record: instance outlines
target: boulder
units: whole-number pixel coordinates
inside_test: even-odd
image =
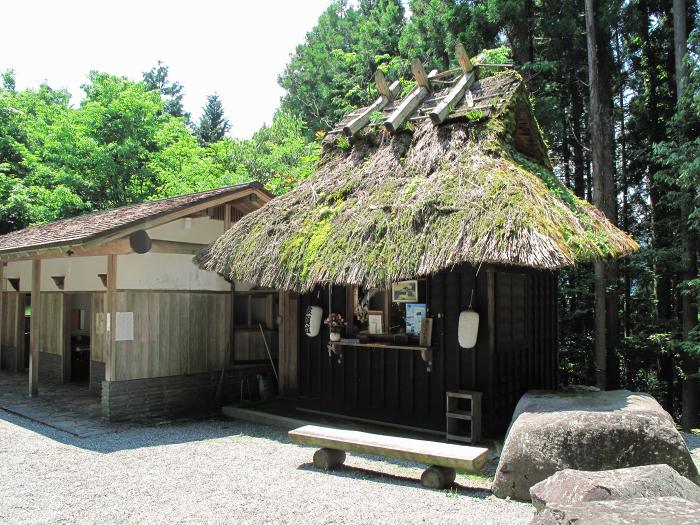
[[[688,479],[681,476],[670,466],[663,464],[593,472],[567,469],[558,472],[530,488],[530,493],[533,504],[539,512],[546,506],[559,503],[573,504],[579,502],[636,498],[677,497],[700,504],[700,488]]]
[[[650,395],[620,390],[617,391],[531,392],[524,395],[517,405],[503,448],[492,487],[493,494],[523,500],[530,500],[529,488],[559,471],[568,468],[589,471],[606,470],[645,465],[666,464],[697,484],[700,480],[697,469],[673,420]]]
[[[620,500],[584,502],[568,504],[557,504],[549,505],[532,519],[531,525],[567,525],[571,524],[582,525],[627,525],[631,524],[642,525],[679,525],[700,524],[700,505],[680,498],[669,497],[659,498],[636,498]]]

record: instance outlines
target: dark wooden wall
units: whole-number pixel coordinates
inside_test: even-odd
[[[483,422],[486,435],[498,436],[505,431],[518,398],[528,389],[557,387],[557,302],[556,275],[550,272],[494,267],[476,272],[473,267],[465,265],[427,279],[428,315],[434,319],[432,372],[428,372],[418,351],[343,347],[343,362],[338,363],[337,357],[327,355],[328,330],[323,327],[318,337],[308,338],[300,329],[299,340],[299,408],[314,410],[440,431],[445,430],[445,392],[449,390],[477,390],[483,392]],[[303,314],[310,303],[322,306],[326,315],[331,311],[350,316],[346,309],[345,287],[333,287],[330,310],[328,288],[299,297],[299,316],[303,323]],[[473,307],[480,315],[479,337],[475,349],[460,349],[457,339],[458,314],[467,307],[474,289]]]

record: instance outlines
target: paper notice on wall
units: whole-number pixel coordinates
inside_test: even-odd
[[[97,335],[105,335],[106,331],[106,324],[105,319],[106,317],[104,313],[97,313],[95,321],[95,330]]]
[[[116,320],[115,341],[133,341],[134,337],[134,316],[133,312],[116,312]]]

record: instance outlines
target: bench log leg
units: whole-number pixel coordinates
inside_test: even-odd
[[[456,471],[452,468],[436,466],[431,466],[425,470],[421,476],[421,482],[424,487],[435,489],[440,489],[448,487],[454,482],[456,475]]]
[[[313,460],[314,467],[324,470],[332,470],[341,466],[344,462],[346,458],[345,452],[341,450],[326,448],[322,448],[314,453]]]

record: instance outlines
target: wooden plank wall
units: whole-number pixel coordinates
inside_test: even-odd
[[[90,294],[90,311],[91,319],[90,328],[91,360],[104,363],[106,354],[107,341],[105,331],[105,320],[104,316],[105,308],[105,292],[95,292]]]
[[[498,435],[505,431],[517,401],[530,388],[556,388],[557,350],[556,329],[556,274],[518,269],[496,268],[493,284],[495,334],[492,352],[488,322],[488,279],[484,268],[477,274],[473,267],[465,265],[451,271],[433,275],[428,282],[428,315],[434,319],[433,338],[433,370],[429,373],[418,352],[344,347],[342,364],[327,354],[327,329],[315,338],[307,338],[301,329],[304,313],[309,304],[323,306],[325,316],[331,311],[347,314],[344,287],[334,287],[330,310],[327,290],[299,297],[299,406],[303,408],[441,431],[445,428],[445,391],[459,389],[483,391],[483,426],[487,435]],[[473,289],[473,307],[480,315],[479,335],[475,349],[461,349],[456,338],[459,312],[468,308]]]
[[[279,303],[279,309],[282,323],[279,328],[279,386],[281,395],[293,396],[298,394],[298,350],[300,323],[299,312],[299,294],[288,292],[280,292]]]
[[[251,328],[244,328],[236,327],[234,330],[234,357],[236,361],[241,363],[252,362],[269,362],[268,354],[259,327]],[[265,337],[273,359],[277,359],[279,346],[277,331],[263,328],[263,332]]]
[[[221,370],[230,336],[231,297],[229,293],[144,291],[118,291],[116,295],[116,312],[134,312],[134,341],[116,341],[116,367],[115,380],[126,380],[159,377]]]
[[[63,355],[64,345],[64,294],[60,292],[43,292],[41,296],[40,332],[39,351],[56,355]]]
[[[19,313],[24,309],[20,307],[23,303],[21,294],[16,292],[4,292],[4,299],[2,316],[0,320],[3,324],[1,333],[2,339],[0,343],[4,347],[8,347],[20,348],[22,343],[22,336],[23,332],[22,328],[23,316]]]

